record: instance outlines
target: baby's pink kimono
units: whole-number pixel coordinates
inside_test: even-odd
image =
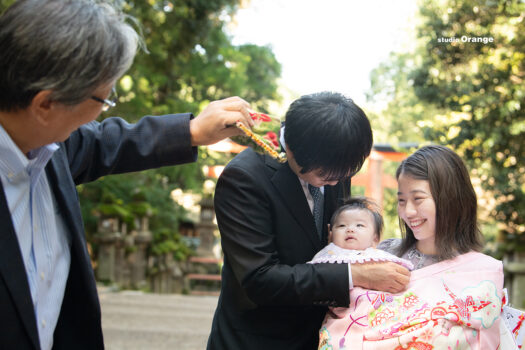
[[[320,331],[320,343],[319,348],[324,350],[383,349],[401,350],[406,349],[499,349],[499,329],[500,315],[502,306],[503,270],[501,262],[481,253],[471,252],[449,260],[437,263],[412,272],[410,284],[404,293],[394,294],[362,289],[357,287],[351,290],[350,297],[351,303],[349,308],[335,308],[331,310],[340,318],[327,315]]]

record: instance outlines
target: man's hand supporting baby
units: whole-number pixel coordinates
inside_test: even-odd
[[[352,264],[351,270],[353,285],[367,289],[371,289],[393,293],[399,293],[406,289],[406,287],[410,279],[410,272],[402,266],[393,262],[370,262],[372,263],[358,264]]]

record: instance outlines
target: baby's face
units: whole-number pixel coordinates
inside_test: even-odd
[[[333,243],[338,246],[345,249],[363,250],[370,247],[376,247],[378,240],[375,234],[375,228],[373,216],[369,211],[362,209],[350,209],[342,212],[338,215],[331,230],[331,235]]]

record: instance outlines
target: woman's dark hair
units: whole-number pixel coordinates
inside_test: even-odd
[[[354,174],[359,171],[371,151],[373,139],[370,123],[364,112],[350,99],[341,94],[332,92],[323,92],[303,96],[291,104],[286,114],[284,137],[287,146],[293,154],[295,160],[303,173],[319,169],[326,178],[339,180],[349,177],[349,173]]]
[[[332,216],[330,222],[330,227],[333,227],[335,221],[338,216],[343,212],[347,210],[352,210],[356,209],[368,211],[372,216],[374,221],[375,230],[375,234],[378,240],[380,240],[384,225],[383,219],[380,208],[375,202],[370,199],[366,197],[352,197],[346,200],[342,206],[338,207]]]
[[[463,161],[455,152],[444,146],[433,145],[423,147],[404,160],[397,169],[396,176],[397,180],[403,175],[419,180],[424,180],[428,181],[436,209],[435,230],[435,244],[439,260],[444,260],[473,250],[478,251],[482,249],[482,237],[477,222],[477,198],[466,167]],[[417,241],[410,227],[400,218],[400,227],[404,237],[398,252],[400,256],[413,246]]]

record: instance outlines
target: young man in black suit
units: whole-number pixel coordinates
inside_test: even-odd
[[[340,94],[326,92],[304,96],[292,103],[286,115],[283,146],[286,151],[288,162],[280,163],[266,155],[261,155],[247,149],[230,162],[220,177],[215,191],[215,206],[224,256],[221,293],[208,342],[208,350],[265,349],[318,349],[318,331],[328,306],[349,306],[349,290],[353,285],[394,292],[402,291],[408,282],[408,271],[395,264],[354,265],[351,269],[345,264],[306,264],[327,242],[327,224],[338,203],[350,194],[350,177],[360,169],[371,150],[373,140],[370,124],[362,110],[349,99]]]

